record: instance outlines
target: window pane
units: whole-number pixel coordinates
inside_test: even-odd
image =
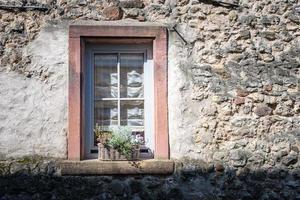
[[[125,101],[121,101],[121,107],[120,112],[121,118],[121,125],[136,126],[143,126],[144,124],[144,102],[142,101],[131,101],[127,100]]]
[[[95,101],[95,107],[94,114],[95,124],[97,123],[101,126],[118,125],[118,105],[117,101]]]
[[[139,98],[143,97],[143,77],[144,73],[143,68],[143,63],[144,61],[143,54],[121,54],[120,57],[120,80],[121,87],[120,89],[122,98],[126,97],[129,98]]]
[[[118,97],[118,75],[117,70],[118,58],[117,54],[95,54],[94,62],[95,64],[95,81],[94,86],[95,98],[105,98]]]

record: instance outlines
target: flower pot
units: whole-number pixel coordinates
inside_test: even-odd
[[[119,151],[115,151],[115,160],[120,160],[120,155]]]
[[[98,159],[101,160],[138,160],[140,157],[140,147],[138,146],[134,146],[130,155],[130,157],[126,157],[126,156],[121,154],[120,152],[113,148],[108,148],[102,143],[98,143]]]
[[[116,150],[112,148],[110,149],[109,150],[109,157],[110,155],[109,159],[111,160],[115,160],[115,154]]]
[[[132,160],[138,160],[140,157],[140,148],[139,147],[135,147],[134,149],[133,147],[132,154]]]
[[[129,160],[131,159],[127,159],[125,155],[120,154],[120,159],[118,160]]]
[[[106,148],[104,144],[100,143],[98,143],[98,159],[101,160],[110,160],[112,156],[113,157],[114,157],[113,153],[111,153],[109,149]]]
[[[106,149],[102,143],[98,143],[98,159],[103,160],[105,160],[106,154],[106,150],[105,152]]]

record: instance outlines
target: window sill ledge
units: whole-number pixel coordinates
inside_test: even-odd
[[[137,175],[144,174],[159,175],[163,175],[172,174],[174,170],[174,161],[170,160],[157,160],[131,161],[101,161],[94,159],[96,160],[73,161],[67,160],[62,162],[60,168],[61,166],[61,174],[64,175]]]

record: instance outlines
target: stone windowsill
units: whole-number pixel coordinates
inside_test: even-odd
[[[139,161],[100,161],[95,159],[95,160],[72,161],[68,160],[61,162],[61,174],[64,175],[135,175],[144,174],[161,175],[172,174],[174,170],[174,161],[170,160],[155,160],[155,159]]]

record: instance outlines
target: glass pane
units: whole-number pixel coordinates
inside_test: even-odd
[[[143,96],[143,75],[144,77],[143,65],[144,61],[143,54],[121,54],[120,57],[120,85],[121,97],[124,98],[142,98]]]
[[[117,70],[118,58],[117,54],[95,54],[94,60],[95,66],[95,77],[94,86],[95,98],[107,98],[118,97],[118,75]]]
[[[121,125],[136,126],[143,126],[144,124],[144,102],[142,101],[133,101],[127,100],[125,101],[121,101],[120,116],[121,114]]]
[[[118,125],[118,105],[117,101],[95,101],[94,118],[95,125],[97,123],[101,126],[107,126],[114,125]]]

